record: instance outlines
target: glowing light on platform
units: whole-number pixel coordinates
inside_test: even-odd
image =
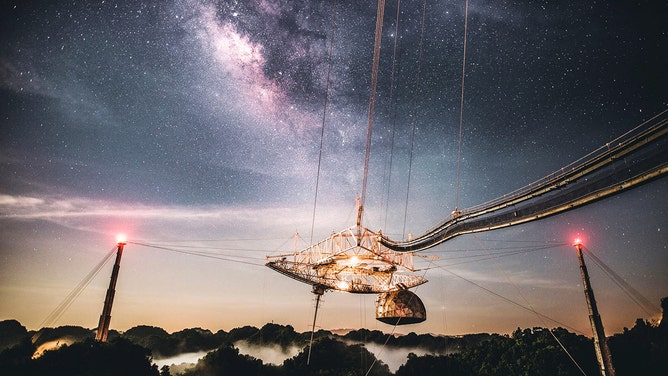
[[[341,290],[348,290],[350,286],[348,282],[344,281],[340,281],[337,283],[337,287]]]

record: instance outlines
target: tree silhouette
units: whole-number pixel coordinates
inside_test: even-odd
[[[33,344],[28,336],[25,336],[19,343],[12,347],[1,352],[0,353],[0,369],[3,375],[24,375],[28,373],[24,372],[31,366],[32,356],[36,350],[36,348]]]
[[[241,376],[252,375],[279,375],[279,371],[273,366],[264,365],[261,360],[256,359],[250,356],[239,354],[239,350],[235,348],[229,343],[220,347],[216,350],[208,353],[205,357],[198,361],[197,365],[193,368],[187,370],[183,375],[186,376],[233,376],[237,375]]]
[[[156,366],[152,364],[150,351],[123,339],[119,339],[106,343],[101,343],[90,339],[67,346],[63,346],[58,349],[47,351],[39,358],[19,363],[7,373],[2,374],[15,375],[44,375],[65,376],[92,375],[107,376],[117,375],[140,376],[158,376],[159,373]],[[25,359],[28,351],[34,351],[34,346],[22,348],[21,359]]]
[[[5,320],[0,322],[0,351],[14,346],[20,343],[24,338],[28,336],[28,333],[25,327],[20,324],[17,320]]]
[[[561,347],[565,348],[587,375],[599,374],[591,339],[560,328],[550,330],[541,328],[517,329],[510,335],[488,334],[472,334],[456,338],[410,333],[404,336],[388,337],[384,332],[360,329],[341,336],[322,330],[317,332],[311,355],[310,364],[306,365],[308,354],[307,347],[294,357],[285,360],[281,366],[265,365],[261,360],[242,354],[231,343],[242,339],[256,345],[278,344],[282,346],[303,345],[308,335],[296,332],[290,325],[267,324],[260,329],[249,326],[215,333],[199,328],[187,329],[170,334],[158,327],[138,326],[120,335],[115,331],[106,344],[92,340],[93,330],[68,325],[56,328],[44,328],[37,332],[41,337],[34,343],[30,342],[33,332],[29,332],[15,320],[0,321],[0,341],[5,347],[0,349],[0,375],[133,375],[170,376],[169,367],[165,366],[159,370],[152,363],[151,353],[171,354],[202,350],[220,346],[199,361],[195,368],[187,371],[184,375],[263,375],[272,376],[295,375],[314,376],[363,375],[386,376],[391,374],[387,365],[377,360],[363,345],[368,342],[383,343],[395,348],[418,347],[432,351],[456,350],[454,354],[441,356],[408,354],[406,363],[397,370],[396,376],[419,375],[481,375],[581,375],[579,369]],[[660,324],[638,319],[633,327],[608,339],[617,376],[636,375],[668,375],[668,326],[663,319]],[[74,339],[76,343],[46,352],[40,358],[32,359],[38,345],[44,342],[63,338]],[[341,342],[337,338],[352,342],[363,342],[351,345]],[[668,307],[668,298],[663,298],[664,312]]]
[[[653,326],[641,319],[637,319],[634,327],[631,329],[624,328],[623,333],[615,335],[609,339],[609,344],[615,369],[618,376],[631,375],[664,375],[668,374],[668,334],[662,330],[663,328]]]
[[[431,355],[417,356],[413,353],[409,353],[407,362],[404,365],[400,366],[395,375],[398,376],[422,376],[437,375],[442,376],[446,375],[451,376],[462,376],[471,374],[460,360],[456,358],[448,356],[437,356]]]
[[[287,375],[320,376],[359,375],[366,375],[369,368],[374,364],[368,375],[381,376],[390,375],[389,367],[381,361],[376,360],[375,356],[371,353],[362,345],[347,345],[342,342],[336,340],[328,337],[322,337],[313,344],[309,365],[307,366],[308,348],[306,348],[295,357],[285,360],[283,364],[283,370]]]

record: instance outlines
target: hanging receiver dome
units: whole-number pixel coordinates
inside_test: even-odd
[[[419,323],[426,320],[426,311],[423,303],[417,295],[408,290],[398,290],[381,294],[379,295],[376,306],[376,319],[384,323],[392,325],[399,325]]]

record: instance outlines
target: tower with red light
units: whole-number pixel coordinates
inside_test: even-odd
[[[590,323],[592,328],[595,351],[599,367],[600,374],[603,376],[615,376],[615,371],[612,362],[611,354],[607,342],[601,318],[598,311],[593,290],[591,286],[587,269],[584,260],[582,252],[583,246],[582,238],[576,238],[573,243],[577,251],[579,261],[585,296],[588,308]]]
[[[126,236],[123,233],[116,236],[117,244],[117,248],[116,257],[108,289],[106,295],[103,310],[100,316],[99,322],[96,334],[96,340],[100,342],[106,342],[111,318],[111,311],[115,294],[115,288],[120,268],[120,262],[124,247],[127,242]]]

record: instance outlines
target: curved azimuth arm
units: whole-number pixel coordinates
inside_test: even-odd
[[[442,223],[421,235],[405,241],[394,241],[384,236],[380,242],[384,247],[399,252],[419,252],[435,246],[461,234],[486,231],[519,224],[540,219],[567,211],[622,192],[663,176],[668,170],[668,109],[638,127],[577,161],[531,184],[496,199],[471,208],[453,212],[451,216]]]

